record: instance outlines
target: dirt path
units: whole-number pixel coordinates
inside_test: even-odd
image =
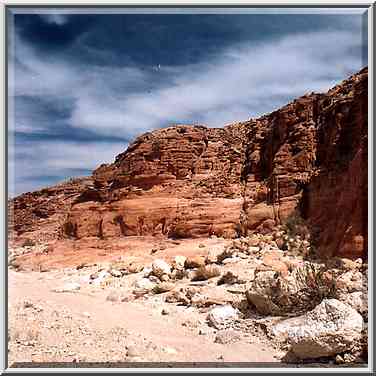
[[[217,331],[207,326],[205,318],[207,314],[196,309],[168,304],[160,301],[159,296],[149,300],[140,299],[130,302],[112,302],[107,300],[108,290],[82,290],[70,293],[57,293],[51,290],[61,283],[57,273],[17,272],[9,271],[9,295],[11,328],[9,360],[10,364],[15,361],[137,361],[192,362],[278,362],[276,351],[258,338],[253,338],[242,333],[241,338],[234,343],[223,344],[214,342]],[[36,341],[24,341],[22,335],[31,329],[23,327],[21,321],[16,319],[20,314],[35,325]],[[68,348],[61,353],[61,348]],[[162,315],[163,308],[167,314]]]

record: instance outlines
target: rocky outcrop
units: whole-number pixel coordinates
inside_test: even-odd
[[[91,185],[81,186],[81,191],[70,203],[62,229],[65,236],[77,239],[93,236],[103,238],[137,235],[151,235],[175,238],[204,237],[215,235],[230,238],[249,234],[255,231],[265,233],[294,216],[302,216],[309,226],[317,250],[327,256],[338,255],[354,258],[367,255],[367,68],[324,94],[308,94],[272,113],[256,119],[216,129],[197,126],[180,125],[149,132],[136,139],[125,152],[118,155],[112,164],[102,165],[93,172]],[[17,229],[24,231],[29,226],[20,219]],[[21,200],[17,197],[14,201],[17,217]],[[43,209],[47,206],[41,201],[39,208]]]
[[[179,126],[158,130],[139,137],[128,149],[125,153],[119,155],[113,165],[99,167],[93,174],[97,191],[97,197],[102,199],[83,199],[72,207],[67,224],[67,234],[79,238],[87,236],[107,237],[151,234],[172,237],[196,237],[214,234],[227,237],[237,236],[237,226],[243,201],[242,196],[241,172],[244,156],[244,143],[240,134],[232,133],[227,129],[208,129],[204,127]]]
[[[62,235],[63,231],[63,225],[66,220],[67,214],[73,203],[86,189],[94,183],[91,177],[72,179],[64,183],[54,186],[45,188],[39,191],[25,193],[13,199],[8,201],[8,218],[9,240],[19,240],[19,236],[27,240],[28,233],[33,233],[34,241],[48,241]]]
[[[113,164],[99,167],[93,174],[98,193],[86,193],[87,201],[83,198],[73,206],[69,217],[67,234],[79,238],[87,236],[112,237],[111,236],[157,234],[173,237],[193,237],[214,235],[228,237],[244,235],[251,231],[271,227],[287,218],[295,209],[303,191],[303,186],[310,178],[314,167],[315,153],[315,105],[319,96],[314,94],[300,98],[282,109],[260,119],[231,125],[222,129],[210,129],[199,126],[179,126],[162,129],[141,136],[123,153],[118,156]]]

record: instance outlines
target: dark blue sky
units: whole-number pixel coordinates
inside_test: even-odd
[[[51,10],[42,12],[18,10],[11,13],[9,26],[9,77],[10,193],[18,193],[53,184],[72,176],[86,175],[101,162],[110,162],[140,133],[156,128],[182,123],[196,123],[217,126],[258,116],[275,109],[307,91],[324,91],[367,64],[366,31],[366,17],[358,10],[351,14],[247,14],[81,14],[69,14]]]

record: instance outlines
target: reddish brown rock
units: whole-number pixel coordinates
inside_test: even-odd
[[[317,150],[316,163],[317,167],[309,185],[305,190],[302,203],[303,213],[313,228],[317,243],[322,255],[330,256],[337,255],[350,258],[367,257],[367,214],[368,202],[367,138],[368,70],[364,70],[329,91],[327,95],[320,100],[319,105],[320,110],[317,121]]]
[[[55,186],[45,188],[39,191],[25,193],[13,199],[8,201],[8,221],[9,239],[12,241],[22,240],[29,233],[33,233],[33,238],[38,241],[48,241],[56,238],[63,234],[65,229],[63,227],[67,213],[73,203],[82,193],[86,189],[94,183],[91,177],[73,179]]]
[[[270,270],[279,272],[282,276],[287,276],[289,271],[287,263],[283,260],[283,256],[281,254],[274,251],[270,251],[265,254],[265,255],[262,260],[263,265],[261,266],[265,266],[261,269],[266,270]]]
[[[89,237],[108,239],[126,236],[143,235],[178,238],[207,237],[213,235],[231,238],[256,232],[267,233],[293,215],[302,215],[311,230],[311,237],[321,255],[355,258],[367,255],[367,84],[368,72],[366,68],[324,94],[309,94],[297,99],[284,107],[260,118],[216,129],[199,126],[181,125],[157,130],[140,136],[122,153],[117,156],[114,163],[98,167],[90,178],[75,181],[44,190],[19,196],[10,203],[12,209],[10,229],[19,235],[42,229],[52,237],[63,236],[78,239]]]
[[[100,200],[94,199],[92,194],[85,203],[83,199],[72,207],[67,223],[69,230],[66,234],[78,238],[93,236],[104,237],[157,234],[178,238],[215,235],[234,238],[238,232],[239,216],[243,202],[241,176],[244,154],[244,142],[240,133],[232,132],[231,127],[224,129],[209,129],[198,126],[178,126],[158,130],[139,137],[128,149],[125,153],[119,155],[113,165],[103,166],[94,171],[93,176]]]

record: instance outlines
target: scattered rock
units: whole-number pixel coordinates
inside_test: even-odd
[[[263,272],[258,272],[250,288],[246,293],[247,300],[255,306],[258,312],[262,314],[274,314],[276,315],[280,313],[280,310],[277,304],[275,304],[272,300],[273,287],[276,283],[276,279],[277,277],[275,271],[267,271]]]
[[[170,282],[163,282],[159,283],[153,287],[153,292],[156,294],[167,292],[172,290],[175,288],[175,284]]]
[[[260,250],[261,249],[257,246],[252,246],[248,247],[248,250],[247,250],[249,254],[257,254]]]
[[[169,276],[166,274],[165,274],[161,276],[160,279],[162,282],[166,282],[170,280]]]
[[[178,353],[177,350],[171,347],[164,347],[163,346],[162,351],[170,355],[176,355]]]
[[[115,269],[111,269],[110,272],[110,274],[114,277],[118,277],[116,278],[122,277],[122,273],[119,271]]]
[[[121,298],[121,302],[130,302],[134,300],[135,299],[135,295],[131,294],[125,294],[127,295],[122,295]],[[136,296],[138,292],[139,291],[136,291]]]
[[[208,315],[207,318],[209,324],[217,329],[220,329],[227,326],[229,323],[238,317],[238,312],[230,305],[225,305],[223,306],[217,307],[211,310]]]
[[[219,254],[218,254],[217,258],[217,262],[219,263],[223,263],[223,261],[227,259],[231,259],[232,258],[234,253],[235,253],[235,249],[228,247],[227,247]]]
[[[210,249],[205,259],[206,264],[215,263],[217,262],[218,258],[219,255],[223,252],[223,248],[215,247]]]
[[[97,272],[95,272],[90,275],[90,280],[94,280],[98,278],[99,277],[99,273]]]
[[[199,320],[195,319],[191,319],[193,318],[185,320],[184,320],[181,325],[185,327],[192,328],[197,328],[200,324]]]
[[[222,260],[222,264],[227,265],[225,264],[230,264],[239,262],[241,259],[238,257],[228,257],[230,258],[226,258]]]
[[[363,317],[364,318],[368,318],[368,298],[367,293],[365,293],[361,291],[354,291],[356,292],[349,293],[339,294],[338,299],[344,303],[350,306],[360,313]]]
[[[84,268],[90,267],[91,265],[87,263],[80,263],[80,264],[76,266],[76,270],[80,270]]]
[[[351,292],[362,291],[363,287],[364,278],[362,273],[359,271],[355,270],[351,270],[346,272],[339,276],[336,280],[336,287],[339,291],[344,292]]]
[[[211,332],[210,328],[209,328],[205,326],[205,327],[200,328],[198,334],[201,335],[207,335],[211,333]]]
[[[184,305],[188,305],[190,304],[190,300],[183,291],[171,291],[171,293],[166,296],[165,301],[169,303],[180,303]]]
[[[143,278],[141,279],[136,281],[134,285],[135,287],[133,293],[138,296],[146,294],[150,292],[156,285],[156,284],[152,282],[148,279],[147,278]]]
[[[169,275],[170,275],[171,271],[171,268],[169,264],[163,260],[159,259],[155,260],[154,260],[152,264],[152,271],[154,275],[160,278],[161,277],[166,274]]]
[[[28,300],[24,300],[23,303],[23,308],[27,309],[28,308],[34,308],[34,303]]]
[[[110,275],[106,270],[101,270],[101,271],[94,273],[90,276],[91,281],[92,279],[91,283],[98,286],[100,285],[107,280]]]
[[[217,333],[214,341],[215,343],[224,344],[229,344],[237,342],[241,339],[239,333],[234,330],[228,329],[230,330],[221,330]]]
[[[142,271],[142,273],[143,277],[147,278],[148,277],[152,274],[152,270],[153,271],[151,267],[144,267]]]
[[[73,283],[67,283],[62,286],[62,287],[56,288],[52,291],[59,293],[70,292],[74,292],[80,290],[81,286],[77,283],[71,282]]]
[[[127,270],[128,274],[129,273],[135,274],[140,272],[143,271],[144,267],[141,263],[136,263],[132,262],[132,263],[128,265]]]
[[[137,347],[132,345],[128,345],[127,348],[127,354],[126,352],[127,357],[134,358],[138,357],[140,356],[140,352],[137,348]]]
[[[185,265],[186,259],[186,257],[184,256],[175,256],[175,257],[172,264],[173,268],[177,270],[183,270]]]
[[[345,363],[353,363],[356,359],[356,358],[353,354],[349,353],[345,353],[347,354],[344,354],[343,359]]]
[[[171,278],[174,279],[179,280],[184,278],[187,277],[187,271],[184,269],[180,270],[178,269],[174,269],[171,274]]]
[[[153,275],[151,275],[147,278],[152,282],[155,283],[159,283],[161,280],[157,277]]]
[[[338,258],[335,260],[339,268],[344,269],[342,270],[350,271],[359,269],[362,265],[362,259],[353,260],[346,258]]]
[[[268,251],[265,255],[262,260],[263,265],[270,268],[270,270],[272,270],[278,272],[283,276],[287,276],[289,272],[288,267],[285,262],[284,263],[281,259],[282,256],[280,252],[272,251]]]
[[[117,260],[119,261],[112,262],[110,266],[110,272],[112,269],[115,270],[119,271],[123,274],[121,275],[125,275],[129,273],[128,269],[129,265],[128,263],[122,260]]]

